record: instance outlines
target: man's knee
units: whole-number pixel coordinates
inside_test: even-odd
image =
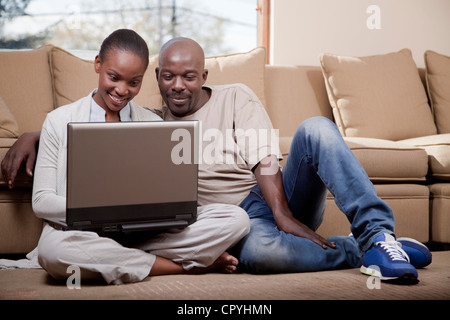
[[[294,145],[301,144],[310,145],[314,146],[323,144],[327,145],[336,143],[338,140],[342,140],[342,137],[336,125],[331,120],[327,118],[322,116],[310,118],[300,124],[295,133],[294,138],[292,144]]]
[[[331,120],[323,116],[315,116],[317,117],[312,117],[305,120],[299,125],[297,129],[297,133],[303,134],[306,133],[312,133],[316,132],[319,133],[326,129],[330,129],[335,130],[336,126]]]

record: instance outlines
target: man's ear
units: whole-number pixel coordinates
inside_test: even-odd
[[[94,63],[94,68],[96,73],[100,73],[101,65],[101,61],[99,56],[98,54],[95,58]]]
[[[204,69],[204,70],[202,74],[203,81],[206,82],[208,75],[208,69]]]
[[[155,70],[156,79],[158,82],[159,78],[159,67],[156,67]]]

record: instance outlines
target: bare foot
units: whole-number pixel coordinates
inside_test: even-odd
[[[212,267],[214,271],[215,270],[220,271],[226,273],[232,273],[236,271],[238,263],[238,259],[226,252],[225,252],[209,267]]]
[[[187,272],[187,273],[198,274],[210,272],[217,271],[225,273],[232,273],[236,271],[238,263],[238,259],[226,252],[225,252],[220,256],[219,256],[215,262],[211,265],[207,267],[203,268],[199,267],[195,267],[188,271]]]

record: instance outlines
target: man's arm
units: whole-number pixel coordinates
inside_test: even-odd
[[[2,174],[5,180],[8,184],[9,188],[13,188],[15,179],[18,171],[22,163],[25,162],[25,168],[26,172],[30,177],[33,176],[33,171],[36,160],[37,152],[37,148],[38,142],[40,138],[40,132],[30,132],[22,134],[9,150],[5,156],[1,163],[1,168]]]
[[[267,203],[273,213],[275,221],[280,230],[297,236],[309,239],[324,248],[328,247],[335,248],[335,244],[327,240],[316,233],[311,229],[296,219],[294,217],[289,208],[288,203],[286,198],[282,181],[282,174],[278,166],[276,156],[272,155],[265,158],[259,163],[254,171],[258,184]]]

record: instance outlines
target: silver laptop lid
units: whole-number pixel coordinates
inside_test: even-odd
[[[197,202],[198,152],[198,121],[150,121],[146,122],[71,123],[68,124],[67,191],[67,222],[72,223],[79,220],[86,220],[94,208],[124,208],[119,212],[106,209],[107,215],[98,219],[121,219],[124,211],[128,220],[143,220],[143,215],[159,213],[160,219],[167,215],[183,214],[183,205],[188,204],[191,209]],[[78,212],[70,217],[69,212]],[[148,210],[152,205],[155,210]],[[172,208],[166,204],[173,204]]]

